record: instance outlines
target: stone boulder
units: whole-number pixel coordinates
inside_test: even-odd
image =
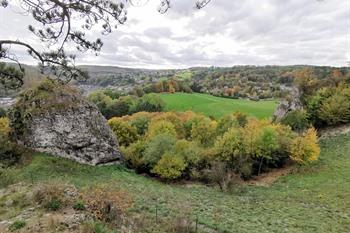
[[[80,163],[94,165],[102,164],[121,161],[123,158],[119,150],[117,141],[106,120],[99,111],[95,105],[91,103],[85,98],[74,88],[51,80],[47,80],[40,84],[37,88],[26,91],[19,96],[18,100],[11,110],[10,114],[11,127],[13,131],[12,136],[19,143],[36,151],[42,152],[74,160]]]
[[[277,107],[273,115],[274,120],[279,121],[290,112],[293,111],[297,110],[301,110],[303,109],[303,105],[300,99],[301,98],[301,94],[298,88],[294,87],[290,90],[290,93],[289,98],[282,100]]]

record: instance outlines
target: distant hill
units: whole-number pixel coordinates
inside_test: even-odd
[[[262,95],[267,91],[272,92],[281,90],[274,88],[269,88],[268,86],[288,85],[292,82],[291,73],[296,70],[307,68],[314,69],[316,74],[321,78],[328,75],[335,67],[323,66],[308,66],[304,65],[288,66],[244,66],[222,67],[194,67],[187,69],[155,69],[129,68],[114,66],[83,65],[79,68],[88,72],[89,78],[85,81],[73,82],[74,85],[78,85],[88,92],[96,89],[109,87],[121,90],[126,92],[137,86],[142,86],[175,77],[186,81],[195,92],[209,93],[215,95],[225,95],[225,89],[240,85],[245,88],[244,92],[249,92],[253,94]],[[36,66],[24,65],[26,71],[24,88],[34,85],[43,77]],[[12,91],[6,90],[0,86],[0,97],[17,95],[18,90]],[[345,73],[348,72],[349,68],[344,67],[339,69]]]

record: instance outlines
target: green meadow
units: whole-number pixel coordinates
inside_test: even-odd
[[[160,94],[161,98],[166,102],[166,106],[165,111],[185,111],[190,110],[196,112],[202,113],[208,116],[213,116],[219,118],[227,114],[237,111],[245,112],[252,116],[262,119],[271,117],[278,104],[278,101],[274,100],[252,101],[244,99],[231,99],[212,96],[212,95],[196,93],[191,94],[185,93],[177,93],[173,94]]]
[[[245,184],[229,192],[221,192],[217,187],[194,183],[188,184],[167,184],[151,178],[144,177],[119,166],[111,166],[93,167],[79,164],[60,158],[40,154],[34,155],[33,159],[28,165],[11,171],[13,177],[18,181],[27,183],[48,182],[61,182],[74,184],[80,189],[99,184],[105,184],[111,187],[118,187],[126,191],[134,199],[134,204],[127,214],[132,218],[143,218],[147,223],[143,228],[142,232],[167,232],[166,227],[170,222],[178,217],[185,217],[194,222],[198,222],[198,232],[241,232],[245,233],[278,232],[304,232],[309,233],[350,232],[350,153],[350,134],[329,139],[325,139],[320,142],[322,151],[318,161],[307,167],[295,167],[292,173],[282,177],[276,182],[268,187]],[[2,213],[7,213],[0,210],[0,219]]]

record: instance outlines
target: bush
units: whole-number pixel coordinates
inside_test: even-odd
[[[124,116],[130,113],[131,106],[130,105],[130,104],[125,101],[121,100],[113,100],[107,104],[106,109],[104,113],[104,116],[108,119],[112,118],[113,117],[119,117]]]
[[[115,135],[119,143],[119,145],[123,146],[127,146],[136,141],[138,137],[136,129],[127,123],[118,118],[113,118],[109,120],[108,123]]]
[[[24,227],[25,227],[26,223],[25,221],[21,220],[16,220],[16,221],[12,223],[9,227],[9,229],[11,232],[16,231]]]
[[[112,102],[112,98],[104,94],[103,91],[96,91],[98,92],[94,92],[89,95],[88,98],[91,102],[95,103],[98,108],[100,111],[105,117],[109,115],[108,112],[108,105]]]
[[[158,175],[162,178],[168,180],[176,179],[177,178],[181,176],[186,167],[186,165],[183,159],[179,156],[178,155],[167,152],[161,158],[156,165],[152,170],[152,172]]]
[[[0,183],[0,188],[5,188],[12,184],[14,184],[16,180],[16,174],[14,169],[8,168],[2,168],[0,165],[0,178],[1,176]]]
[[[7,115],[7,114],[6,110],[0,107],[0,118],[8,116]]]
[[[346,88],[348,89],[339,90],[332,96],[326,99],[322,102],[320,107],[318,110],[318,115],[321,120],[325,122],[326,122],[326,124],[331,126],[340,124],[349,123],[350,121],[350,88]]]
[[[239,126],[244,127],[248,122],[248,115],[245,113],[237,111],[237,112],[234,113],[234,116],[236,120],[237,121]]]
[[[144,162],[145,164],[151,166],[149,167],[154,167],[166,152],[170,152],[174,150],[174,146],[176,141],[176,139],[173,135],[165,134],[159,134],[151,139],[147,144],[146,147],[144,154]]]
[[[73,208],[73,209],[78,210],[85,210],[86,209],[85,204],[82,200],[77,201],[74,205]]]
[[[44,208],[46,208],[48,210],[55,211],[59,210],[62,206],[62,204],[61,200],[57,199],[54,198],[54,199],[48,201],[44,206]]]
[[[86,190],[82,194],[82,200],[86,205],[86,209],[98,220],[103,221],[107,223],[118,224],[122,220],[121,218],[127,209],[132,206],[133,201],[130,194],[123,190],[113,189],[103,185],[92,187]]]
[[[303,110],[296,110],[290,112],[281,119],[281,122],[282,124],[290,126],[294,131],[301,132],[308,128],[310,125],[309,121],[308,120],[307,112]]]
[[[230,128],[235,127],[236,127],[240,126],[236,118],[233,114],[231,114],[223,117],[219,120],[217,128],[217,131],[219,135],[222,135],[227,132]]]
[[[164,109],[165,105],[165,103],[158,95],[154,94],[147,94],[138,99],[138,100],[135,107],[134,112],[139,112],[143,111],[150,112],[160,112]]]
[[[9,136],[9,134],[11,130],[9,124],[9,119],[5,117],[1,117],[3,118],[0,118],[0,166],[1,164],[7,167],[12,166],[18,163],[22,157],[25,151],[24,148],[10,141]]]
[[[142,169],[142,168],[144,165],[144,161],[143,156],[146,146],[145,142],[141,140],[131,144],[127,147],[121,147],[121,149],[123,153],[125,159],[131,167],[137,169],[137,170]]]
[[[210,146],[214,143],[216,136],[216,131],[217,125],[216,121],[210,120],[211,119],[205,117],[201,117],[194,121],[192,125],[191,134],[191,138],[196,141],[197,141],[204,146]]]
[[[43,184],[39,186],[38,187],[34,193],[34,199],[38,204],[42,205],[45,209],[53,211],[56,211],[60,209],[68,204],[70,200],[65,196],[65,190],[67,186],[60,184]]]
[[[306,106],[310,121],[312,122],[314,126],[320,128],[320,127],[337,125],[346,123],[350,123],[350,88],[346,86],[337,86],[339,87],[326,88],[322,88],[306,99]]]
[[[214,147],[215,149],[215,153],[219,160],[225,162],[226,166],[230,169],[232,169],[235,173],[239,174],[244,177],[249,177],[252,172],[251,164],[252,166],[252,157],[245,149],[242,133],[242,130],[237,128],[232,128],[227,132],[220,138],[216,142]]]
[[[175,147],[175,153],[185,160],[184,161],[192,167],[194,167],[200,162],[203,157],[202,156],[202,149],[196,144],[198,143],[188,141],[183,139],[176,142]]]
[[[292,142],[291,146],[290,147],[290,155],[293,160],[300,164],[306,164],[317,160],[320,153],[320,149],[317,143],[317,133],[315,129],[314,128],[310,128],[301,136],[296,137]]]
[[[147,134],[149,138],[152,138],[158,135],[163,134],[167,134],[176,137],[177,133],[176,132],[175,127],[171,122],[163,120],[157,121],[159,120],[154,120],[149,124],[148,133],[149,134]]]
[[[148,129],[149,124],[150,120],[149,118],[142,116],[139,117],[135,119],[130,121],[130,124],[134,127],[136,128],[138,134],[141,135],[145,135]]]

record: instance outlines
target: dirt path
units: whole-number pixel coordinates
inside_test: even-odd
[[[261,174],[261,175],[255,177],[247,182],[249,184],[266,187],[270,186],[275,182],[281,177],[290,174],[293,169],[293,167],[292,166],[288,166],[284,168],[275,169],[269,172]]]

